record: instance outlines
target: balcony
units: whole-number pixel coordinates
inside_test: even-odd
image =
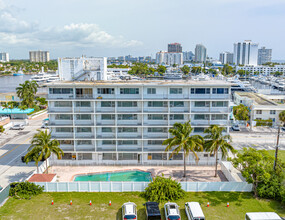
[[[74,151],[74,146],[72,145],[60,145],[60,148],[64,151]]]
[[[137,145],[120,145],[117,147],[117,151],[120,152],[141,152],[142,150],[141,146]]]
[[[209,107],[192,107],[191,110],[191,112],[198,113],[203,113],[208,112],[206,113],[210,112],[211,108]]]
[[[146,145],[144,148],[144,152],[153,152],[157,151],[161,152],[165,152],[165,150],[166,146],[154,145]]]
[[[117,125],[121,125],[119,126],[124,125],[130,125],[137,126],[142,124],[141,121],[135,120],[118,120],[117,123]]]
[[[76,145],[75,147],[75,151],[79,152],[84,151],[84,152],[89,151],[95,151],[95,146],[93,145]]]
[[[163,140],[168,138],[168,134],[166,133],[154,134],[148,133],[148,134],[143,136],[143,139],[163,139]]]
[[[158,112],[156,113],[166,112],[164,113],[168,112],[168,108],[166,107],[145,107],[144,110],[144,112],[149,113],[155,113]]]
[[[76,99],[93,99],[93,95],[91,94],[76,94]]]
[[[77,113],[93,113],[94,111],[93,107],[76,107],[75,109],[74,107],[74,112]]]
[[[97,145],[96,151],[99,152],[107,152],[114,151],[112,152],[116,151],[116,146],[114,145],[99,145],[98,147]]]
[[[115,112],[115,108],[113,107],[97,107],[96,110],[96,112],[101,113],[105,113],[103,112],[108,113],[114,113]]]
[[[94,134],[92,133],[87,132],[84,132],[80,133],[76,133],[75,136],[76,139],[94,139]]]
[[[73,99],[74,95],[73,97],[73,94],[48,94],[48,100],[53,100],[62,99],[66,99],[68,100]]]
[[[49,122],[49,126],[66,126],[64,127],[68,126],[72,126],[73,125],[73,121],[71,120],[52,120]]]
[[[167,126],[168,124],[168,120],[146,120],[145,122],[144,120],[144,125],[155,126]]]
[[[72,113],[72,107],[48,107],[48,112],[51,113]]]
[[[99,139],[115,139],[116,135],[113,133],[97,133],[96,138]]]
[[[188,107],[170,107],[170,113],[180,113],[178,112],[185,113],[189,113],[190,112],[190,108]]]
[[[115,120],[98,120],[96,124],[98,126],[104,125],[102,126],[107,125],[115,125]]]
[[[91,120],[75,120],[75,126],[82,126],[80,125],[85,126],[94,126],[94,122],[92,118]]]
[[[51,134],[52,138],[64,139],[65,138],[73,138],[73,133],[71,132],[67,132],[65,133],[53,133]]]
[[[135,107],[118,107],[117,110],[117,112],[122,113],[126,113],[135,112],[133,113],[141,112],[141,108]]]
[[[138,133],[134,133],[131,132],[127,133],[118,133],[117,138],[120,139],[140,139],[143,137]]]

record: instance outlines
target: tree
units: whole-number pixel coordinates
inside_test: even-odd
[[[225,75],[231,75],[229,74],[233,73],[233,67],[227,64],[225,64],[222,69],[222,73]]]
[[[216,158],[215,177],[217,177],[218,154],[218,153],[220,150],[222,154],[222,158],[226,158],[226,157],[228,154],[228,150],[232,151],[230,152],[235,152],[234,148],[227,142],[232,140],[231,139],[230,135],[223,135],[222,133],[224,130],[224,128],[217,125],[211,125],[209,128],[205,129],[204,133],[208,134],[204,137],[206,141],[205,142],[204,146],[205,150],[215,154]]]
[[[39,105],[46,106],[48,102],[47,103],[46,98],[42,97],[37,97],[36,100],[41,104]]]
[[[34,148],[27,152],[27,153],[24,158],[25,163],[27,164],[32,161],[36,161],[35,162],[37,169],[37,173],[39,173],[38,164],[43,158],[44,157],[41,153],[41,148],[39,147],[34,147]]]
[[[37,88],[39,87],[36,81],[25,81],[25,83],[18,85],[20,86],[16,88],[16,92],[19,98],[23,100],[22,101],[21,104],[24,105],[28,106],[29,108],[33,106],[34,105],[35,95],[37,92]]]
[[[3,126],[4,125],[0,125],[0,133],[4,133],[5,129]]]
[[[186,177],[186,158],[189,154],[191,151],[195,157],[197,162],[200,159],[197,155],[196,151],[203,151],[203,142],[204,142],[202,137],[198,135],[195,135],[191,136],[193,129],[191,126],[190,121],[188,121],[183,124],[179,123],[174,123],[173,128],[169,129],[169,133],[174,136],[173,137],[173,138],[166,139],[163,143],[163,145],[167,145],[165,151],[173,150],[170,156],[171,158],[175,153],[177,154],[182,151],[183,151],[184,155],[184,176],[182,177]]]
[[[239,104],[241,105],[235,106],[233,108],[233,113],[235,117],[235,119],[240,120],[248,121],[249,119],[249,108],[243,105],[243,104]]]
[[[241,173],[248,183],[252,183],[253,185],[253,189],[255,196],[258,196],[258,190],[260,187],[264,189],[264,184],[268,186],[269,186],[271,177],[272,177],[273,167],[274,158],[273,157],[269,155],[268,151],[264,150],[257,150],[253,148],[243,148],[242,152],[238,153],[236,158],[232,159],[233,164]]]
[[[191,73],[195,73],[193,74],[199,73],[203,70],[202,69],[201,67],[192,67],[191,69]]]
[[[166,67],[162,65],[158,65],[157,69],[156,69],[159,74],[164,74],[166,71]]]
[[[134,75],[138,75],[140,76],[149,74],[149,70],[147,64],[140,63],[136,63],[130,68],[132,69],[128,71],[129,74]]]
[[[59,146],[60,145],[58,140],[54,139],[53,141],[51,138],[51,134],[47,132],[47,130],[43,131],[41,131],[33,136],[33,138],[31,142],[31,146],[29,147],[28,151],[30,151],[34,149],[35,152],[39,151],[40,153],[39,157],[40,161],[43,157],[46,161],[47,172],[48,172],[47,161],[47,160],[51,155],[53,152],[57,157],[59,160],[64,154],[62,150]]]
[[[185,65],[179,69],[186,75],[189,74],[190,70],[190,67],[186,65]]]
[[[283,124],[284,127],[285,121],[285,110],[283,110],[283,111],[279,113],[279,119]]]

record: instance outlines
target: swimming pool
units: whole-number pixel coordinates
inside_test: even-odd
[[[95,174],[79,175],[75,176],[74,181],[121,181],[140,182],[148,182],[152,180],[151,173],[149,172],[147,172],[135,170],[136,171],[126,171],[108,172]]]

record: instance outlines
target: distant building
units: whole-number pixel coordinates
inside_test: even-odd
[[[234,60],[233,62],[237,65],[252,65],[256,66],[258,62],[258,44],[256,43],[254,43],[250,40],[246,40],[243,42],[234,43]]]
[[[30,62],[46,62],[50,61],[50,56],[49,51],[30,51],[29,54]]]
[[[163,51],[161,51],[156,54],[156,62],[157,64],[174,65],[172,64],[182,65],[183,63],[183,53],[170,53]]]
[[[186,51],[184,52],[183,53],[183,61],[193,61],[195,57],[194,53],[191,51]]]
[[[182,53],[182,47],[180,43],[171,43],[169,44],[168,45],[168,52],[171,53]]]
[[[234,57],[233,53],[227,52],[222,52],[221,54],[220,52],[220,57],[219,61],[223,64],[233,64],[233,55]]]
[[[85,57],[82,57],[78,58],[59,58],[58,61],[58,69],[60,80],[65,80],[69,81],[76,80],[86,80],[90,81],[103,80],[107,80],[107,58],[105,57],[95,58],[93,57],[89,58]]]
[[[207,55],[207,50],[205,46],[201,44],[197,44],[195,48],[195,60],[196,62],[200,62],[202,63],[206,61]]]
[[[4,52],[0,52],[0,62],[9,62],[9,53]]]
[[[258,49],[258,65],[261,65],[266,63],[271,62],[272,58],[272,49],[266,49],[265,47],[261,47],[261,49]]]
[[[259,65],[257,66],[250,65],[247,65],[243,66],[236,66],[236,71],[240,70],[244,70],[254,74],[256,72],[257,72],[264,75],[270,75],[271,73],[278,72],[285,74],[285,65],[276,65],[272,67],[270,66]]]

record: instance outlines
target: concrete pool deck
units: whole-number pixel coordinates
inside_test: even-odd
[[[164,177],[171,177],[178,181],[199,182],[215,182],[228,181],[224,175],[220,169],[220,166],[218,166],[218,177],[214,177],[215,170],[215,166],[187,166],[187,174],[186,178],[183,178],[183,174],[184,170],[183,166],[159,166],[155,167],[143,166],[53,166],[49,168],[49,173],[56,173],[58,182],[69,182],[73,181],[75,175],[93,174],[105,172],[123,171],[136,170],[151,172],[153,177],[158,176],[164,175]]]

